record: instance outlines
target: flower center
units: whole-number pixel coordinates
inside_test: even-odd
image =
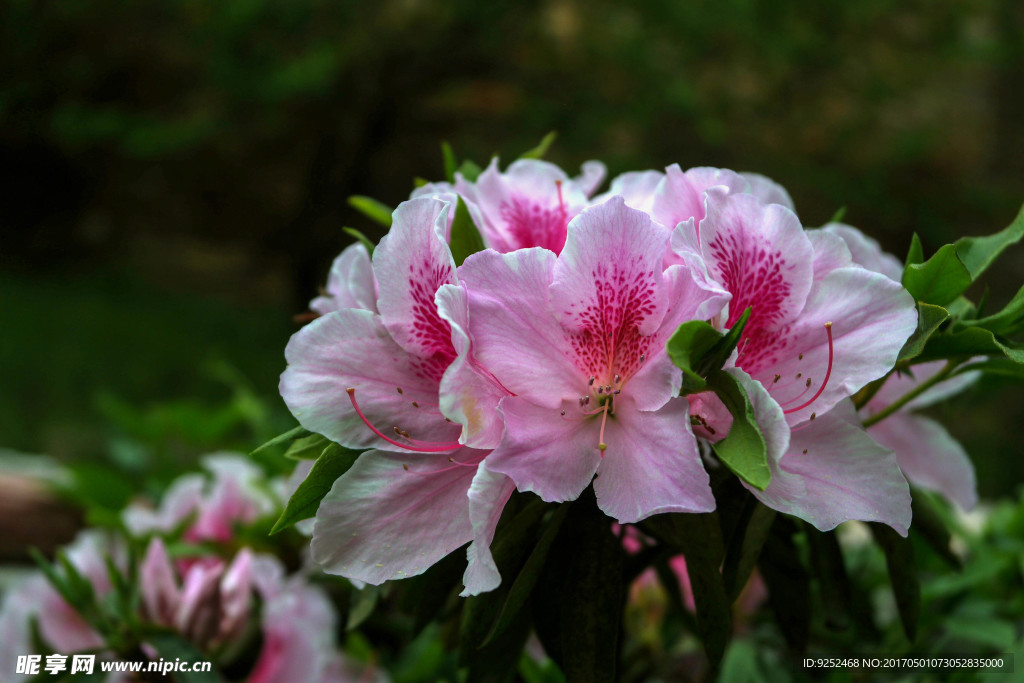
[[[502,203],[499,210],[502,219],[508,227],[515,248],[543,247],[559,254],[565,244],[567,234],[568,214],[564,199],[561,179],[555,181],[558,204],[554,209],[521,196],[513,197],[507,202]]]

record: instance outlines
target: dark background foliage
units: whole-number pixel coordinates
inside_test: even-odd
[[[414,176],[441,178],[440,139],[481,163],[495,152],[508,162],[553,128],[561,134],[549,158],[572,171],[586,158],[602,158],[612,174],[638,168],[711,165],[763,172],[788,187],[806,226],[819,226],[845,205],[847,221],[876,236],[900,257],[916,231],[929,252],[961,235],[993,232],[1011,221],[1024,196],[1024,5],[1004,0],[826,2],[727,0],[615,2],[570,0],[503,2],[265,0],[5,1],[0,8],[0,219],[0,446],[76,460],[110,456],[111,438],[157,434],[177,444],[170,456],[246,441],[252,422],[288,422],[275,395],[284,344],[346,239],[345,224],[380,234],[345,203],[349,194],[370,194],[393,206],[407,196]],[[1024,478],[1024,460],[1011,426],[1024,419],[1024,407],[996,378],[939,410],[975,458],[983,495],[1008,493]],[[989,279],[996,305],[1011,297],[1024,269],[1021,249],[1007,255]],[[266,416],[247,397],[265,397],[278,411]]]

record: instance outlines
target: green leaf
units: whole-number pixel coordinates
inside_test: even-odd
[[[749,580],[777,513],[750,496],[746,500],[737,530],[730,539],[723,564],[723,577],[728,595],[733,601],[737,598]]]
[[[378,603],[380,595],[380,587],[376,585],[368,584],[363,589],[354,591],[354,596],[348,614],[346,625],[346,630],[352,630],[359,627],[372,613]]]
[[[1022,379],[1024,379],[1024,365],[1006,358],[994,358],[964,365],[958,368],[954,374],[955,375],[963,374],[969,372],[978,371],[994,375]]]
[[[810,629],[810,576],[802,561],[794,537],[796,530],[795,523],[778,514],[758,561],[758,568],[768,590],[770,604],[775,616],[776,623],[791,649],[799,654],[806,651]]]
[[[467,182],[475,182],[483,172],[482,168],[472,161],[467,159],[462,162],[458,169],[457,173],[461,175]]]
[[[542,159],[546,154],[557,137],[557,131],[551,131],[543,137],[538,145],[523,153],[519,157],[519,159]]]
[[[885,554],[891,585],[905,635],[912,643],[915,639],[921,604],[921,588],[916,565],[913,546],[909,538],[904,538],[887,525],[876,523],[869,523],[874,538]]]
[[[441,146],[444,164],[445,177],[449,183],[455,183],[455,174],[458,166],[455,155],[451,146],[447,141],[442,141]]]
[[[712,372],[720,369],[736,347],[751,313],[749,306],[734,325],[724,334],[718,331],[704,321],[689,321],[680,325],[667,343],[667,351],[674,364],[682,370],[684,378],[683,393],[696,393],[707,389],[706,377]]]
[[[486,646],[492,639],[510,625],[530,596],[541,574],[553,541],[557,537],[570,506],[564,503],[552,515],[540,537],[512,585],[499,615],[481,646]]]
[[[300,426],[297,426],[292,429],[269,440],[250,452],[250,456],[258,454],[265,450],[288,443],[294,440],[311,434],[312,433]]]
[[[910,529],[912,535],[923,539],[932,550],[952,568],[959,571],[963,567],[960,559],[951,549],[951,534],[942,518],[932,505],[926,498],[915,491],[912,500],[912,515],[913,523]],[[1023,369],[1022,366],[1015,366]]]
[[[992,355],[1006,358],[1016,363],[1024,363],[1024,344],[999,339],[989,330],[979,327],[969,327],[958,331],[935,335],[930,338],[921,354],[915,359],[918,363],[961,356]]]
[[[667,343],[667,351],[674,364],[683,371],[683,393],[696,393],[706,389],[706,383],[704,377],[697,373],[695,368],[700,364],[702,360],[723,337],[721,333],[704,321],[693,320],[680,325]]]
[[[928,340],[949,316],[949,311],[939,306],[918,302],[918,308],[919,316],[917,328],[901,349],[897,361],[909,360],[921,354]]]
[[[717,456],[739,477],[760,490],[764,490],[770,482],[771,472],[768,464],[766,443],[756,422],[753,409],[748,396],[736,378],[723,370],[716,370],[707,377],[708,385],[718,395],[733,417],[733,423],[726,437],[712,445]]]
[[[351,450],[331,441],[314,464],[308,475],[295,491],[270,533],[275,534],[292,526],[296,523],[314,516],[321,501],[332,488],[336,480],[351,468],[362,451]]]
[[[491,550],[496,566],[503,577],[510,577],[518,574],[535,542],[539,526],[548,506],[534,498],[521,510],[510,519],[504,520],[499,524]],[[480,647],[491,630],[506,600],[511,584],[506,578],[496,590],[467,598],[464,605],[460,630],[460,657],[467,658]]]
[[[845,216],[847,212],[847,206],[841,206],[835,213],[832,217],[828,222],[831,223],[841,223]]]
[[[375,244],[362,232],[354,228],[348,227],[342,227],[344,232],[358,241],[367,249],[368,254],[372,257],[375,249]]]
[[[976,320],[965,320],[959,323],[962,327],[980,327],[997,334],[1006,335],[1015,334],[1024,328],[1024,287],[1022,287],[1008,304],[998,313]]]
[[[480,233],[471,216],[465,202],[460,198],[456,205],[454,218],[451,228],[450,248],[456,266],[460,266],[468,256],[486,249]]]
[[[284,454],[285,457],[296,460],[315,460],[319,458],[327,446],[330,442],[327,438],[319,434],[312,434],[296,439],[289,447]]]
[[[992,235],[980,237],[967,237],[959,239],[955,244],[956,252],[972,279],[977,279],[1006,248],[1019,242],[1024,236],[1024,206],[1020,211],[1012,223],[1001,231]]]
[[[163,660],[171,662],[178,660],[192,663],[209,661],[208,657],[200,652],[188,641],[178,634],[173,632],[159,632],[148,635],[144,641],[151,646]],[[181,683],[218,683],[221,679],[214,671],[204,672],[191,670],[191,667],[184,667],[183,671],[174,671],[173,679]]]
[[[840,631],[848,628],[852,611],[850,601],[853,591],[845,566],[842,551],[834,532],[822,532],[810,525],[805,523],[804,530],[808,543],[811,568],[818,581],[818,594],[823,605],[826,624],[831,630]]]
[[[973,281],[970,273],[959,257],[955,246],[947,244],[938,250],[933,256],[923,263],[906,265],[902,278],[902,284],[917,301],[946,307],[965,291]]]
[[[943,627],[949,636],[991,648],[994,653],[1009,653],[1016,639],[1016,630],[1012,622],[992,617],[984,618],[979,618],[975,616],[952,616],[943,621]]]
[[[911,243],[905,261],[905,268],[914,264],[921,264],[924,260],[923,247],[919,237],[915,231],[912,237]]]
[[[349,205],[370,219],[386,227],[391,227],[393,209],[375,199],[366,196],[358,195],[354,195],[349,197],[348,201]]]
[[[538,587],[545,589],[534,593],[534,623],[544,642],[556,638],[557,644],[553,647],[545,646],[549,654],[560,665],[567,681],[610,682],[617,680],[619,644],[625,595],[623,572],[625,553],[620,539],[612,533],[610,520],[597,507],[592,487],[588,487],[571,505]],[[547,603],[547,609],[554,612],[554,619],[548,622],[537,608],[539,603]]]
[[[645,520],[641,527],[656,538],[682,551],[685,557],[696,609],[698,631],[712,668],[717,668],[724,654],[732,632],[731,602],[727,594],[724,580],[719,568],[723,561],[725,552],[720,527],[715,514],[690,514],[672,513],[654,516]],[[715,680],[714,676],[709,676],[709,680]]]

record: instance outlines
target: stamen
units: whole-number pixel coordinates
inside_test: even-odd
[[[604,413],[602,417],[602,421],[599,436],[599,443],[598,447],[601,452],[601,457],[604,458],[604,453],[607,448],[607,445],[604,440],[604,432],[608,414],[609,403],[604,405]]]
[[[567,211],[564,200],[563,194],[562,181],[560,180],[555,180],[558,196],[559,208],[563,216],[563,218],[567,218]]]
[[[596,379],[596,377],[594,376],[589,377],[588,386],[593,386],[594,383]]]
[[[824,324],[828,342],[828,360],[826,372],[823,380],[817,391],[809,400],[797,407],[782,411],[786,414],[797,412],[811,405],[823,392],[829,380],[832,369],[834,356],[834,349],[832,331],[832,327],[833,323],[831,321]],[[816,414],[812,413],[810,420],[815,419]],[[775,377],[777,382],[778,375]]]
[[[389,443],[404,449],[417,452],[443,452],[461,448],[462,444],[457,442],[443,443],[429,442],[414,440],[409,437],[407,432],[404,432],[397,427],[394,428],[397,433],[413,442],[412,445],[402,443],[387,436],[373,425],[362,412],[355,398],[355,388],[349,387],[346,391],[357,415],[372,432]]]

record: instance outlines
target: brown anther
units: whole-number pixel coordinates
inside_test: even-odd
[[[812,421],[816,419],[816,413],[814,412],[812,412],[810,416],[810,420]]]
[[[599,395],[603,394],[604,392],[604,387],[602,386],[598,386],[597,393]]]
[[[403,463],[403,465],[402,466],[405,471],[409,471],[409,469],[408,465]]]
[[[801,378],[802,376],[802,372],[798,372],[795,377],[797,379]]]
[[[397,393],[402,394],[404,393],[402,388],[400,387],[396,387]]]
[[[806,454],[805,455],[808,453],[808,449],[803,449],[802,454]]]
[[[808,389],[810,387],[812,383],[812,379],[810,378],[809,377],[806,381],[805,385]]]
[[[447,458],[448,462],[454,463],[455,462],[453,458],[449,457]]]
[[[799,354],[798,355],[798,360],[802,360],[803,358],[803,354],[801,353]]]
[[[781,375],[779,374],[775,374],[773,379],[773,383],[777,383],[781,379]]]
[[[449,423],[452,423],[452,420],[448,418],[445,418],[445,421]]]
[[[419,404],[417,402],[413,401],[412,404],[414,407],[418,408],[419,406]]]
[[[566,411],[565,410],[561,410],[560,412],[561,416],[565,416],[566,415]]]
[[[596,377],[595,376],[591,376],[588,381],[588,386],[592,386],[594,383],[596,379]]]

